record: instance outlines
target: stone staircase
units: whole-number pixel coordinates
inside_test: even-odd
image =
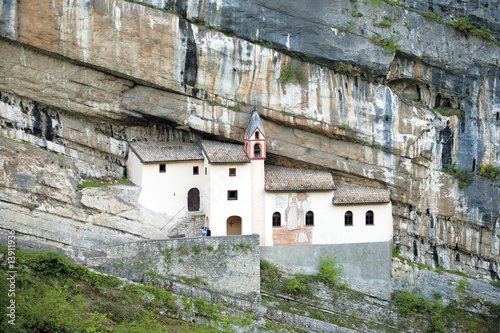
[[[193,213],[189,212],[180,217],[174,221],[172,221],[169,229],[168,230],[168,237],[172,238],[187,237],[194,237],[201,236],[201,231],[199,230],[203,227],[205,219],[205,215],[200,213]]]

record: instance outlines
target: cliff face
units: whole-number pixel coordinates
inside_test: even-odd
[[[402,255],[415,261],[474,274],[497,276],[499,255],[500,189],[492,182],[478,176],[463,189],[456,178],[441,171],[446,164],[477,172],[481,163],[500,165],[499,47],[491,42],[458,31],[436,19],[430,23],[428,10],[442,13],[444,23],[462,14],[492,29],[492,39],[496,39],[498,13],[496,3],[481,7],[443,3],[438,8],[422,0],[396,6],[376,1],[316,1],[302,4],[288,1],[186,1],[150,0],[149,6],[117,0],[31,1],[0,0],[0,108],[1,136],[27,141],[72,158],[72,178],[112,176],[120,178],[124,171],[127,141],[139,139],[192,140],[203,136],[240,142],[253,104],[259,109],[268,135],[268,151],[277,163],[304,163],[334,171],[336,182],[349,181],[393,190],[395,244],[400,245]],[[2,183],[2,201],[17,206],[24,204],[11,198],[7,192],[33,193],[18,182]],[[284,83],[284,73],[294,66],[304,77],[298,82]],[[23,232],[34,234],[35,223]],[[12,214],[12,225],[23,216]],[[124,226],[117,228],[126,234],[130,231]],[[98,234],[91,244],[100,244]]]

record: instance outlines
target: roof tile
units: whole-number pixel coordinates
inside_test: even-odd
[[[353,185],[339,185],[335,191],[335,195],[333,200],[333,204],[341,205],[342,204],[357,204],[380,203],[389,203],[391,194],[390,190],[357,186]]]
[[[195,143],[162,142],[133,142],[129,144],[134,153],[138,156],[142,163],[165,162],[199,160],[203,160],[202,152],[199,144]]]
[[[268,191],[308,191],[333,190],[335,187],[332,174],[328,172],[313,170],[289,168],[277,166],[265,165],[265,189]]]
[[[243,145],[227,143],[225,142],[212,141],[202,140],[201,145],[208,159],[209,163],[249,163],[250,160],[245,151]]]

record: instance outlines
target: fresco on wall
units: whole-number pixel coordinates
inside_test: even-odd
[[[305,226],[305,216],[306,212],[311,210],[311,197],[305,192],[298,192],[294,193],[281,193],[275,194],[274,203],[274,212],[279,212],[281,215],[281,227],[273,227],[273,245],[311,244],[312,240],[312,230],[313,226]]]

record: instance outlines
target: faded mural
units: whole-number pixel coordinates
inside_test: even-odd
[[[281,219],[281,226],[277,226],[273,227],[273,245],[311,244],[312,240],[312,230],[313,226],[306,226],[305,220],[305,216],[307,212],[312,210],[311,201],[311,197],[305,192],[298,192],[294,193],[281,193],[275,194],[274,203],[274,211],[280,213]]]

